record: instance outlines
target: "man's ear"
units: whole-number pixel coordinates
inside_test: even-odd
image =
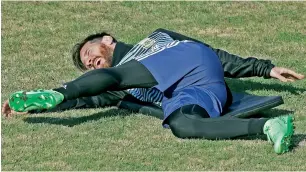
[[[106,45],[111,45],[113,42],[113,38],[110,36],[103,36],[101,42],[102,43]]]

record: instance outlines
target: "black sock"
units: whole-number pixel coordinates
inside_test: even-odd
[[[64,100],[69,100],[71,96],[72,97],[78,97],[78,90],[77,92],[78,88],[75,85],[71,84],[69,84],[69,89],[67,89],[68,85],[63,85],[65,86],[54,89],[53,90],[58,92],[64,95]]]
[[[268,121],[266,120],[270,120],[267,118],[262,118],[258,119],[250,119],[251,121],[249,123],[249,134],[263,134],[263,130],[264,124]]]

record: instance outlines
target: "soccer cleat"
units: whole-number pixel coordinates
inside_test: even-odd
[[[294,120],[292,116],[290,115],[288,116],[282,116],[271,119],[270,119],[265,123],[264,128],[264,134],[266,134],[269,142],[273,143],[274,145],[274,150],[277,154],[281,154],[286,152],[289,151],[289,147],[291,144],[291,138],[294,132],[293,120]]]
[[[64,97],[61,93],[51,90],[44,90],[40,89],[42,90],[36,90],[25,92],[27,91],[22,91],[16,92],[11,95],[9,99],[9,105],[14,111],[21,112],[26,112],[32,110],[36,110],[49,109],[54,107],[63,101]]]

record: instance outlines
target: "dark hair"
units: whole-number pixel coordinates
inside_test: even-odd
[[[85,44],[89,41],[92,41],[103,37],[104,36],[111,36],[113,38],[113,42],[117,42],[117,41],[114,37],[109,34],[105,32],[101,32],[103,33],[98,33],[90,35],[80,42],[76,44],[75,44],[72,50],[72,59],[74,64],[79,70],[83,71],[83,72],[87,70],[85,65],[82,62],[80,56],[80,51],[84,45]]]

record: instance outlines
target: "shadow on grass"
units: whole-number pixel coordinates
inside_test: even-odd
[[[92,121],[96,121],[102,118],[114,117],[115,116],[123,117],[127,116],[131,114],[130,112],[126,110],[110,109],[108,110],[104,111],[92,114],[93,115],[78,117],[70,117],[66,118],[54,117],[36,117],[32,116],[24,119],[23,120],[28,123],[45,123],[49,124],[62,125],[70,127],[72,127],[76,125],[79,125],[86,122]]]
[[[269,109],[263,112],[260,112],[251,116],[253,118],[260,118],[262,117],[267,118],[271,118],[279,116],[288,115],[293,114],[295,112],[293,111],[281,109]]]
[[[115,117],[113,116],[122,117],[122,118],[131,115],[132,113],[131,111],[122,109],[108,109],[110,110],[105,110],[88,116],[74,117],[61,117],[37,117],[33,116],[25,118],[23,120],[28,123],[45,123],[50,124],[61,125],[65,126],[72,127],[76,125],[79,125],[86,122],[92,121],[96,121],[102,118]],[[145,114],[143,115],[150,116],[156,118],[161,119],[160,116],[153,114]]]
[[[255,82],[251,80],[243,79],[226,79],[227,82],[232,91],[239,92],[244,92],[247,90],[253,90],[251,91],[258,90],[263,90],[263,89],[267,90],[271,90],[280,92],[285,91],[285,92],[289,92],[295,95],[299,95],[301,91],[302,92],[306,91],[306,89],[302,88],[297,88],[291,85],[280,84],[274,83],[269,84],[265,83]]]
[[[294,151],[299,147],[306,146],[306,135],[304,134],[295,134],[292,136],[292,140],[291,144],[292,143],[290,147],[289,148],[289,152]],[[243,137],[238,138],[236,139],[243,140],[262,140],[267,141],[267,136],[263,134],[259,135],[258,135]]]
[[[306,135],[304,134],[295,134],[294,136],[293,134],[292,140],[292,144],[291,149],[294,151],[297,147],[306,146]]]

